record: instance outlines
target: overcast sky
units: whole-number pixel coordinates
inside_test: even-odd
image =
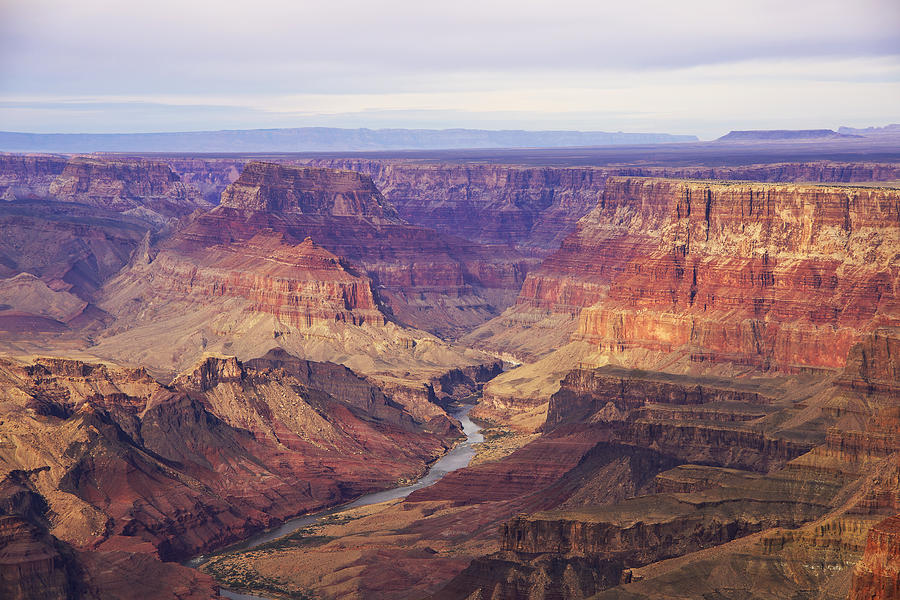
[[[0,0],[0,131],[103,132],[170,131],[298,126],[561,129],[693,133],[707,139],[734,129],[863,126],[900,122],[900,0],[562,0],[542,1],[458,0],[454,1],[346,0],[152,0]]]

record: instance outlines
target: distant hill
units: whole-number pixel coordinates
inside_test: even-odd
[[[892,136],[896,137],[900,136],[900,124],[890,124],[885,126],[879,127],[856,128],[846,127],[840,127],[837,131],[842,134],[864,136]]]
[[[431,150],[473,148],[538,148],[691,142],[699,140],[696,136],[649,133],[451,129],[441,130],[419,129],[351,129],[308,127],[306,128],[205,131],[191,132],[103,134],[48,134],[0,132],[0,150],[11,151],[78,152],[265,152],[350,151],[382,150]]]
[[[716,141],[729,142],[781,141],[825,140],[857,137],[861,136],[841,133],[828,129],[816,129],[813,130],[734,130],[721,137]]]

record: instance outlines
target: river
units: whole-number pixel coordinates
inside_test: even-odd
[[[448,473],[468,465],[475,453],[473,445],[483,441],[480,427],[469,418],[469,413],[474,405],[464,405],[451,414],[462,424],[466,439],[433,464],[425,475],[414,484],[367,494],[349,503],[286,521],[281,526],[254,535],[237,544],[230,546],[224,551],[229,553],[249,549],[289,534],[303,527],[311,524],[323,517],[332,515],[347,509],[370,505],[395,499],[404,498],[414,491],[432,485]],[[220,596],[234,600],[268,600],[262,597],[222,590]],[[213,556],[200,556],[184,564],[196,568],[207,562]]]

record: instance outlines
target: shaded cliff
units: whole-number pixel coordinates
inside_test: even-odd
[[[102,284],[125,265],[146,234],[149,227],[146,222],[137,218],[93,207],[49,201],[19,201],[0,204],[0,277],[12,277],[19,273],[30,273],[56,289],[70,290],[88,300]]]
[[[5,200],[46,198],[49,194],[50,186],[63,171],[68,161],[66,157],[49,155],[25,155],[0,153],[0,199]]]

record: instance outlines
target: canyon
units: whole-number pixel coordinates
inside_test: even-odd
[[[740,163],[698,161],[687,147],[682,161],[623,158],[584,166],[561,150],[549,164],[437,156],[114,156],[0,155],[0,534],[1,594],[14,598],[213,598],[221,585],[267,597],[491,599],[600,598],[890,598],[897,594],[897,515],[900,511],[900,208],[900,161],[762,160],[750,150]],[[415,481],[464,437],[452,410],[469,402],[484,436],[471,463],[400,499],[334,509],[362,495]],[[257,548],[226,547],[293,517],[329,509],[320,519]],[[180,563],[201,554],[213,557],[198,570]]]

